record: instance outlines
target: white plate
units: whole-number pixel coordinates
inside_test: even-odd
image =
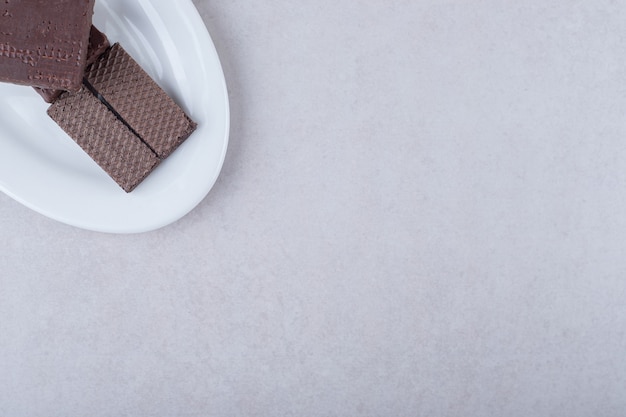
[[[206,196],[218,177],[227,149],[229,126],[229,109],[225,81],[217,53],[205,26],[191,0],[97,0],[93,23],[108,36],[111,42],[119,42],[164,89],[198,124],[198,129],[133,192],[126,195],[46,114],[47,105],[31,88],[0,83],[0,190],[39,213],[68,224],[91,230],[116,233],[133,233],[153,230],[174,222],[189,212]]]

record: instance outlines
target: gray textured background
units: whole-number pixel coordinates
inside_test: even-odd
[[[395,0],[262,2],[195,0],[223,61],[231,98],[232,126],[230,149],[219,181],[201,205],[176,224],[148,234],[121,236],[91,233],[51,221],[0,194],[0,415],[9,417],[60,416],[622,416],[626,415],[626,117],[626,3],[610,1]]]

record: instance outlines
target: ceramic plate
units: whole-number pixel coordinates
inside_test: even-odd
[[[153,230],[174,222],[189,212],[206,196],[218,177],[227,149],[229,126],[229,107],[224,77],[216,50],[201,18],[190,0],[97,0],[93,20],[95,25],[108,36],[111,42],[119,42],[159,84],[198,124],[198,129],[140,185],[130,195],[121,190],[46,114],[47,105],[31,88],[0,83],[0,189],[16,200],[46,216],[71,225],[91,230],[115,233],[132,233]]]

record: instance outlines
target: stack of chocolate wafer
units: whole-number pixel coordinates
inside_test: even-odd
[[[91,24],[95,0],[59,0],[52,2],[45,0],[4,0],[6,4],[0,5],[0,81],[31,86],[50,104],[47,114],[126,192],[132,191],[195,130],[196,125],[119,44],[110,45],[106,36]]]

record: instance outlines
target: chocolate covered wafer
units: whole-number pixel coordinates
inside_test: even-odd
[[[148,147],[91,92],[86,87],[75,93],[64,92],[49,108],[48,114],[83,150],[127,192],[131,191],[159,164],[160,160],[152,150]]]
[[[86,79],[94,88],[115,110],[128,125],[132,127],[141,139],[156,152],[161,159],[167,158],[195,129],[197,125],[181,109],[119,44],[114,44],[110,49],[99,57],[94,64],[88,67],[86,71]]]
[[[110,45],[108,39],[105,34],[100,31],[93,25],[91,27],[87,54],[86,65],[89,65],[95,62],[100,55],[105,52]],[[55,89],[47,89],[36,87],[33,88],[43,97],[46,102],[51,103],[60,96],[63,90]]]
[[[81,87],[83,75],[87,60],[87,51],[94,4],[94,0],[0,0],[0,81],[45,88],[76,91]]]
[[[48,114],[71,137],[127,192],[132,191],[158,164],[175,150],[196,129],[196,124],[182,110],[119,45],[115,44],[99,57],[86,71],[82,89],[76,93],[64,93],[49,107]]]

